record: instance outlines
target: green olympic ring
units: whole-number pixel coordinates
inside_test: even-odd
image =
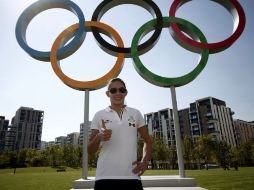
[[[142,78],[151,83],[158,86],[165,87],[170,87],[172,86],[177,87],[182,86],[190,82],[195,79],[198,75],[205,67],[208,60],[209,54],[209,49],[203,49],[200,54],[201,54],[201,58],[198,65],[190,72],[180,77],[171,78],[163,77],[153,73],[146,68],[142,63],[139,57],[137,49],[139,43],[145,35],[155,28],[156,24],[156,20],[154,19],[149,21],[139,28],[134,37],[132,41],[131,48],[131,56],[133,60],[134,66],[136,70]],[[208,43],[203,33],[194,25],[186,20],[180,18],[174,17],[163,17],[163,28],[169,27],[171,23],[177,23],[181,29],[183,31],[196,40],[196,38],[203,43]],[[172,36],[178,44],[181,43],[174,35]]]

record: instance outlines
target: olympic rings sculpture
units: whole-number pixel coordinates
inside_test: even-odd
[[[243,9],[237,0],[211,0],[221,5],[231,13],[234,23],[234,27],[233,34],[228,38],[220,42],[212,43],[208,43],[203,33],[193,24],[183,19],[175,17],[176,11],[183,5],[192,0],[174,0],[169,10],[169,17],[163,17],[159,8],[152,0],[105,0],[100,3],[95,10],[92,16],[92,21],[85,21],[84,15],[79,6],[74,3],[70,0],[39,0],[31,5],[23,11],[18,20],[16,26],[16,35],[17,41],[23,50],[28,53],[31,57],[41,61],[50,61],[53,69],[55,73],[65,84],[74,89],[81,90],[95,90],[104,87],[109,81],[120,73],[123,66],[124,58],[132,58],[136,71],[147,81],[155,85],[163,87],[175,87],[182,86],[192,81],[201,73],[208,61],[209,54],[220,52],[228,48],[237,40],[244,30],[246,19]],[[181,46],[186,49],[193,52],[200,53],[201,57],[198,65],[189,73],[179,77],[173,78],[163,77],[149,71],[140,61],[139,56],[149,51],[156,43],[160,36],[162,29],[167,27],[170,29],[170,33],[175,41]],[[78,81],[70,78],[63,73],[60,66],[60,60],[72,55],[82,44],[86,36],[86,32],[92,32],[96,40],[102,49],[109,54],[117,57],[116,63],[110,71],[103,76],[95,80],[89,81]],[[31,20],[40,13],[51,8],[62,8],[70,11],[78,17],[79,22],[65,29],[56,39],[52,47],[50,52],[42,52],[29,47],[26,41],[26,30]],[[147,10],[154,18],[139,28],[135,35],[129,48],[124,47],[123,41],[120,36],[113,28],[106,24],[100,22],[100,20],[107,11],[114,7],[123,4],[133,4],[141,7]],[[116,46],[111,45],[101,37],[100,33],[105,34],[116,42]],[[154,32],[147,41],[139,45],[141,38],[154,29]],[[190,38],[183,34],[184,32],[192,37]],[[73,39],[66,46],[66,44],[72,37]]]

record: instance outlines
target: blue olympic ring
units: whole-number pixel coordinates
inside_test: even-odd
[[[48,52],[38,51],[28,46],[27,42],[26,41],[26,31],[29,24],[32,19],[39,13],[48,9],[55,8],[62,8],[68,10],[72,12],[76,15],[78,16],[79,22],[80,24],[76,34],[70,43],[69,43],[65,46],[60,48],[57,55],[59,59],[63,59],[69,56],[75,52],[82,44],[85,38],[86,32],[85,33],[85,28],[83,24],[85,20],[83,13],[79,6],[76,5],[76,4],[69,0],[40,0],[27,7],[20,16],[17,22],[15,31],[17,40],[22,49],[26,52],[32,57],[38,60],[43,61],[49,61],[50,59],[50,52]]]

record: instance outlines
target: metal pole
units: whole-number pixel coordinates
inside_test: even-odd
[[[179,173],[180,177],[184,178],[185,176],[184,166],[183,159],[182,151],[181,140],[180,128],[179,121],[178,111],[176,97],[175,87],[173,86],[169,88],[171,89],[171,94],[173,109],[173,114],[175,130],[176,143],[177,155],[178,159]]]
[[[83,160],[82,169],[82,177],[83,179],[87,179],[88,175],[88,154],[87,149],[88,141],[88,137],[89,119],[89,90],[85,90],[84,108],[84,117],[83,134],[83,157],[82,162]]]

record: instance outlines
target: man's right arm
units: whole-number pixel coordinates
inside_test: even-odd
[[[100,142],[103,141],[109,141],[111,137],[112,133],[112,130],[106,128],[104,120],[102,120],[102,122],[101,133],[100,131],[96,129],[92,129],[92,131],[89,139],[88,148],[88,152],[89,154],[93,154],[96,153],[96,152],[99,148]]]
[[[99,130],[92,129],[92,131],[89,138],[89,142],[87,147],[88,151],[88,154],[92,154],[96,153],[99,148],[99,147],[101,140],[101,139],[100,135]]]

